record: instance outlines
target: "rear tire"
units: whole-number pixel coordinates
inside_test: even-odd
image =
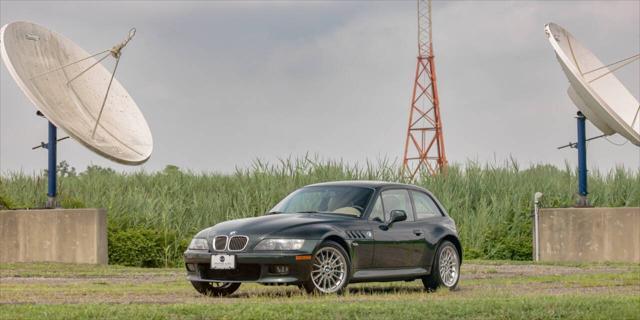
[[[460,258],[456,247],[449,241],[444,240],[439,246],[436,253],[431,274],[422,278],[423,285],[427,291],[434,291],[438,289],[438,287],[445,287],[451,290],[455,290],[459,281],[460,271]]]
[[[349,256],[342,246],[335,242],[331,241],[324,241],[313,254],[311,270],[308,279],[301,284],[307,293],[312,294],[316,293],[321,294],[334,294],[332,293],[343,294],[349,281],[351,266]]]
[[[232,294],[240,287],[241,283],[208,282],[192,281],[190,282],[196,290],[200,293],[207,296],[211,296],[218,297],[227,296]]]

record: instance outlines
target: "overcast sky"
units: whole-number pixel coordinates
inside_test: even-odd
[[[137,35],[124,51],[117,75],[144,113],[154,136],[154,151],[144,170],[158,170],[169,164],[197,171],[232,172],[236,166],[245,167],[258,157],[269,161],[308,153],[354,163],[385,158],[399,161],[403,150],[417,50],[416,9],[415,1],[341,2],[62,2],[0,1],[0,25],[21,19],[41,24],[74,40],[89,52],[97,52],[120,41],[131,27],[137,27]],[[502,163],[511,155],[524,167],[537,163],[576,164],[576,153],[573,149],[556,150],[557,146],[576,140],[575,108],[566,94],[568,83],[544,34],[545,22],[560,23],[607,64],[640,52],[640,1],[497,2],[433,1],[433,36],[446,151],[450,163],[465,163],[468,159]],[[46,139],[47,127],[3,66],[0,72],[0,172],[40,170],[46,166],[46,151],[31,151],[31,147]],[[589,143],[588,166],[607,170],[619,165],[634,169],[640,168],[640,149],[630,143],[618,147],[602,139]],[[59,144],[59,158],[81,170],[91,163],[120,170],[138,170],[105,160],[70,139]],[[636,98],[640,96],[640,63],[633,63],[616,74]],[[588,125],[588,137],[601,134],[595,127]],[[617,134],[609,139],[617,144],[625,141]]]

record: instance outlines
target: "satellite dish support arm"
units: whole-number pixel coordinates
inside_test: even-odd
[[[577,142],[571,142],[567,144],[559,147],[557,147],[558,150],[563,149],[568,147],[573,148],[577,148]],[[584,141],[588,142],[597,139],[602,138],[607,136],[606,134],[602,134],[602,135],[595,136],[587,139]],[[60,141],[59,139],[58,141]]]

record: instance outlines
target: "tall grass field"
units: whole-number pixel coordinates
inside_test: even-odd
[[[253,166],[231,174],[201,173],[186,171],[171,165],[158,172],[117,173],[110,169],[92,166],[80,174],[63,162],[59,168],[59,198],[63,208],[94,207],[107,209],[109,229],[109,263],[143,266],[176,266],[181,264],[181,255],[191,237],[199,230],[225,220],[262,215],[292,190],[308,184],[336,180],[378,180],[408,182],[402,175],[398,165],[384,161],[358,166],[333,161],[304,158],[283,160],[272,164],[255,161]],[[426,188],[436,195],[457,223],[466,258],[527,260],[531,258],[533,194],[538,191],[544,192],[543,207],[568,207],[574,205],[577,186],[576,172],[568,166],[561,168],[548,165],[539,165],[523,170],[512,160],[500,165],[470,163],[450,166],[445,174],[420,177],[413,183]],[[594,206],[640,206],[640,171],[618,168],[607,172],[589,171],[590,200]],[[12,208],[28,208],[41,207],[46,201],[46,174],[4,173],[0,178],[0,206]]]

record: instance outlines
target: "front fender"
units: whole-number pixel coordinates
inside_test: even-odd
[[[336,226],[325,224],[317,224],[313,225],[306,225],[292,228],[269,235],[268,238],[276,238],[280,237],[285,238],[298,238],[308,240],[316,240],[312,253],[316,251],[323,241],[328,240],[326,239],[332,240],[340,244],[345,250],[351,259],[353,256],[353,251],[351,245],[351,240],[347,240],[348,238],[345,232],[342,228]]]

